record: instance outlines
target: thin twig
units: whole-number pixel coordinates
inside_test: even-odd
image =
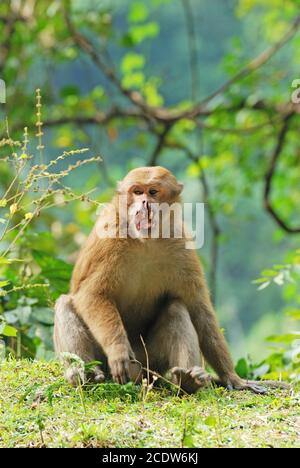
[[[196,113],[197,107],[202,107],[208,103],[217,96],[222,94],[226,91],[235,83],[242,80],[267,63],[281,48],[285,46],[288,41],[297,33],[300,27],[300,15],[298,15],[293,22],[291,27],[285,33],[277,42],[265,50],[240,70],[229,80],[202,101],[198,105],[194,110]]]
[[[171,130],[172,126],[171,124],[166,124],[163,130],[160,134],[157,135],[157,143],[149,160],[148,165],[151,166],[155,166],[157,162],[157,160],[164,147],[165,142],[167,137]]]
[[[197,99],[199,91],[199,70],[197,44],[197,39],[196,30],[194,22],[194,16],[191,5],[190,0],[181,0],[182,5],[184,14],[187,32],[189,47],[189,55],[191,75],[191,97],[194,102]]]

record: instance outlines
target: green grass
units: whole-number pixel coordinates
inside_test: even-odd
[[[145,398],[140,387],[129,384],[122,386],[110,383],[78,389],[73,389],[63,381],[61,365],[56,362],[42,362],[14,361],[0,361],[0,447],[183,447],[300,447],[300,393],[295,389],[290,393],[275,391],[265,396],[258,396],[248,392],[229,392],[223,389],[208,389],[200,392],[196,395],[179,397],[175,389],[159,388],[150,390]]]

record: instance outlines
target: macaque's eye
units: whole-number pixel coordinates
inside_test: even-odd
[[[135,196],[136,195],[142,195],[143,193],[143,191],[136,189],[134,191]]]
[[[149,194],[153,196],[154,195],[158,193],[158,190],[154,189],[150,189],[149,192]]]

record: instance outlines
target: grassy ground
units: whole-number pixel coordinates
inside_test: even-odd
[[[175,389],[151,389],[146,396],[141,388],[130,384],[123,386],[107,384],[78,389],[73,389],[62,381],[62,371],[59,363],[1,361],[0,366],[0,447],[183,447],[300,447],[300,394],[295,389],[290,394],[276,391],[266,396],[257,396],[248,392],[228,392],[222,389],[209,389],[192,396],[177,397]]]

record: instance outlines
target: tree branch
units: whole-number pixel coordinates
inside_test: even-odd
[[[194,110],[196,113],[197,108],[201,108],[209,102],[218,95],[222,94],[232,86],[235,82],[240,81],[245,78],[264,65],[281,49],[285,46],[288,41],[296,34],[300,27],[300,15],[298,15],[293,22],[292,25],[279,41],[274,44],[264,51],[259,55],[248,63],[247,65],[234,75],[231,79],[226,82],[219,88],[201,102],[198,105]]]
[[[76,29],[71,17],[71,9],[70,0],[65,0],[64,14],[65,20],[69,31],[74,41],[81,50],[89,55],[94,64],[99,68],[109,81],[113,83],[123,95],[129,99],[132,103],[138,107],[150,117],[152,114],[150,110],[151,108],[145,101],[139,92],[128,89],[123,86],[120,80],[117,76],[113,68],[107,65],[106,61],[102,58],[90,40]]]
[[[117,106],[112,106],[112,108],[106,112],[97,112],[91,116],[64,116],[59,118],[53,119],[47,119],[43,122],[43,126],[49,128],[68,124],[72,124],[80,126],[87,125],[95,125],[104,126],[108,124],[112,121],[119,118],[132,118],[141,120],[144,119],[147,121],[143,115],[142,116],[138,110],[139,109],[131,108],[124,109]],[[13,126],[11,130],[13,134],[13,132],[23,131],[24,127],[24,124],[18,124]]]
[[[90,40],[77,30],[72,20],[71,15],[70,0],[65,0],[64,15],[67,26],[71,36],[76,44],[83,52],[87,53],[95,64],[110,81],[118,88],[122,95],[126,97],[144,113],[145,117],[158,121],[172,123],[184,118],[191,119],[203,115],[207,115],[207,110],[206,105],[215,97],[225,92],[233,84],[249,75],[269,61],[296,33],[300,26],[300,15],[296,18],[288,31],[283,35],[281,39],[262,53],[257,57],[251,61],[234,76],[213,93],[195,106],[185,111],[154,107],[148,105],[142,96],[138,91],[131,90],[124,87],[112,67],[108,66],[96,49]]]
[[[172,127],[172,124],[166,124],[162,132],[158,134],[156,134],[157,136],[157,143],[149,160],[148,165],[150,166],[154,166],[157,164],[157,160],[165,144],[166,139]]]
[[[211,251],[210,255],[211,259],[210,271],[209,280],[210,289],[213,302],[215,302],[216,298],[217,278],[218,261],[219,247],[219,237],[221,233],[221,229],[218,222],[214,209],[211,203],[210,189],[208,181],[204,170],[202,168],[199,178],[203,188],[204,203],[205,203],[207,208],[209,219],[210,227],[212,232]],[[165,146],[183,151],[191,161],[198,163],[199,159],[187,146],[180,143],[167,142]]]
[[[190,0],[181,0],[183,11],[184,13],[187,32],[189,47],[189,54],[191,77],[191,97],[193,101],[196,101],[198,95],[199,89],[199,80],[198,71],[199,69],[198,64],[197,43],[197,39],[193,12]]]
[[[278,135],[278,137],[270,162],[269,167],[267,171],[265,176],[264,199],[264,205],[266,210],[280,227],[286,232],[290,234],[300,234],[300,227],[292,227],[287,224],[276,211],[272,204],[271,199],[272,192],[273,182],[276,172],[278,162],[284,146],[289,128],[290,123],[294,115],[294,112],[290,112],[290,113],[286,115],[283,121],[281,130]]]

